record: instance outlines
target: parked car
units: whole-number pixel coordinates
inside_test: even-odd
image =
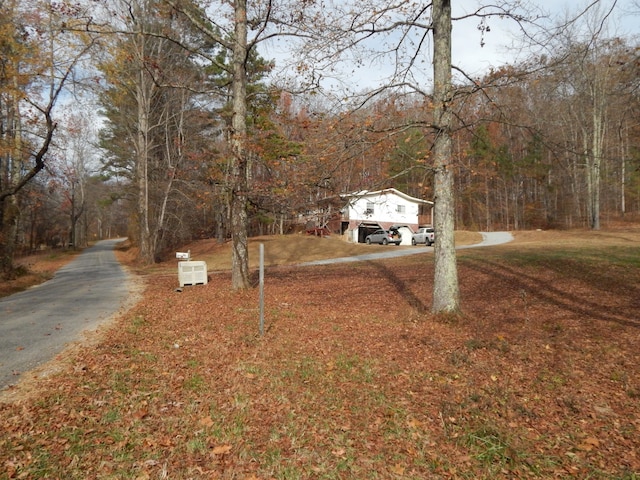
[[[389,230],[379,229],[368,235],[365,239],[366,244],[376,243],[386,245],[390,243],[394,243],[396,245],[400,245],[402,238],[398,230]]]
[[[430,246],[434,243],[435,239],[435,231],[433,227],[420,227],[417,232],[413,234],[412,239],[412,245],[423,244]]]

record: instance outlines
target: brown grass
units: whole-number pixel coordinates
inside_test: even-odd
[[[249,250],[250,268],[258,268],[259,262],[259,245],[264,244],[264,262],[267,267],[274,266],[289,265],[330,258],[346,257],[393,249],[418,249],[422,246],[391,246],[358,244],[344,241],[340,236],[319,237],[302,234],[281,236],[261,236],[249,238]],[[191,251],[191,259],[206,261],[209,271],[225,271],[231,269],[231,242],[218,243],[211,240],[200,240],[183,247],[180,251]],[[456,233],[456,245],[467,245],[480,242],[482,238],[480,234],[475,232],[460,231]],[[169,259],[153,267],[151,271],[155,272],[175,270],[177,261],[174,257]]]

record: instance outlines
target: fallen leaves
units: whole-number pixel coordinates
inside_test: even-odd
[[[208,416],[201,418],[198,423],[200,424],[199,425],[206,427],[212,427],[214,424],[214,422],[210,416]]]
[[[601,445],[598,439],[593,437],[589,437],[585,439],[584,439],[581,444],[579,444],[577,448],[580,450],[588,452],[594,450],[592,449],[597,448]]]
[[[149,413],[148,409],[144,408],[142,408],[133,413],[133,418],[136,420],[142,420],[146,418],[149,414]]]
[[[211,450],[211,454],[217,456],[222,456],[230,453],[232,449],[232,445],[220,445],[213,447]]]
[[[595,280],[587,267],[562,276],[537,265],[522,268],[497,257],[459,261],[466,317],[444,321],[416,309],[417,300],[428,306],[432,264],[423,258],[418,269],[414,259],[318,268],[277,268],[268,273],[266,287],[268,331],[264,338],[257,336],[256,291],[232,293],[227,274],[218,274],[215,282],[174,295],[175,278],[149,276],[145,300],[121,320],[98,345],[76,352],[76,358],[46,382],[33,400],[0,405],[0,466],[9,478],[36,478],[36,467],[45,478],[237,478],[241,479],[310,478],[339,474],[344,478],[364,478],[374,470],[382,478],[452,478],[463,475],[476,478],[585,477],[597,472],[613,477],[640,470],[640,459],[629,453],[638,449],[638,400],[640,366],[631,360],[637,348],[637,327],[613,323],[579,309],[582,294],[597,292],[599,301],[618,312],[629,305],[629,290],[602,288],[603,269]],[[520,277],[540,289],[527,288],[527,312],[514,299],[521,286],[511,283]],[[614,273],[626,289],[638,289],[638,275]],[[546,287],[558,292],[551,302],[544,297]],[[559,306],[558,298],[572,299],[574,304]]]

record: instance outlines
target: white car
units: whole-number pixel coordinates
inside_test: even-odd
[[[434,244],[435,238],[435,231],[433,227],[420,227],[417,232],[413,234],[412,239],[412,245],[423,244],[430,246]]]

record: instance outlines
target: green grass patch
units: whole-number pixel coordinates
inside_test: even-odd
[[[134,335],[138,334],[141,329],[146,326],[147,322],[143,316],[139,315],[132,318],[128,327],[127,328],[127,332]]]
[[[196,373],[185,379],[183,386],[186,389],[196,393],[204,391],[206,384],[205,378],[201,375]]]
[[[484,426],[465,434],[463,444],[469,448],[475,458],[485,465],[490,465],[495,468],[501,468],[517,461],[517,455],[514,449],[511,447],[509,438],[503,433],[494,428]]]

